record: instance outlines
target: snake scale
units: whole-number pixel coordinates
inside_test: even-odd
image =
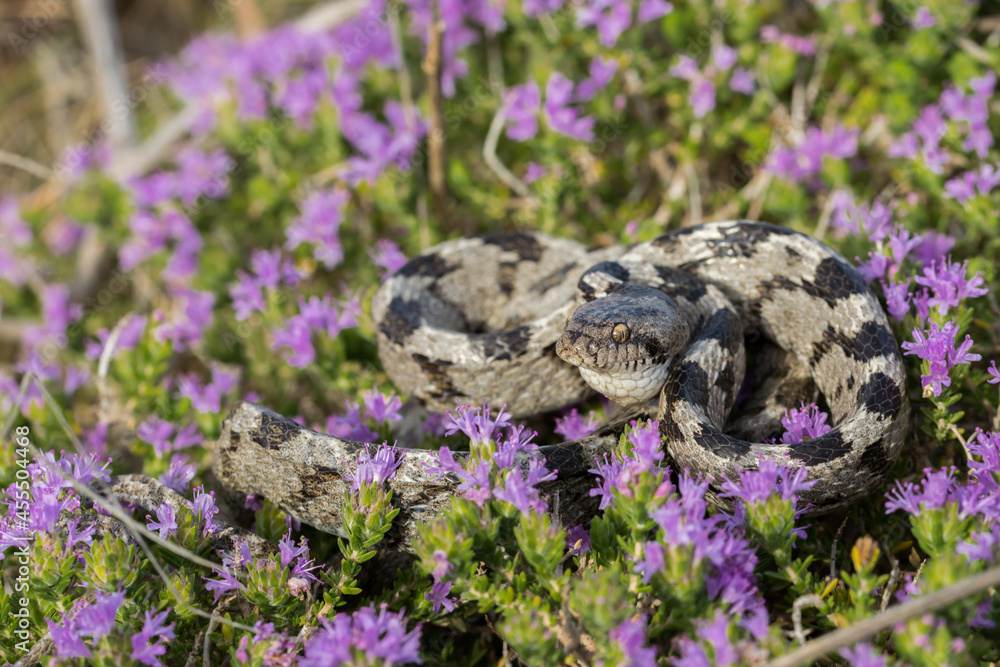
[[[591,496],[594,459],[612,450],[629,418],[658,418],[664,445],[676,468],[720,479],[757,465],[760,456],[784,456],[818,482],[804,497],[813,513],[827,512],[858,500],[881,482],[902,450],[909,412],[900,351],[881,306],[857,271],[824,243],[781,226],[734,220],[679,229],[645,243],[591,250],[571,241],[535,233],[507,232],[445,242],[412,259],[379,287],[372,306],[380,358],[393,383],[432,411],[443,412],[460,404],[503,404],[518,419],[582,402],[597,389],[622,406],[608,423],[587,438],[539,448],[537,453],[558,476],[541,487],[566,525],[587,521],[597,509]],[[329,532],[341,532],[343,497],[364,445],[311,431],[261,406],[241,402],[226,419],[214,458],[214,473],[233,492],[261,494],[302,521]],[[388,483],[400,512],[386,539],[404,550],[416,539],[418,524],[437,515],[455,492],[459,479],[426,472],[437,460],[436,452],[406,449],[400,468]],[[834,428],[823,436],[798,444],[767,444],[780,434],[783,411],[822,396]]]

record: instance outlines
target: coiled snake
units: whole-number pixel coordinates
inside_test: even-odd
[[[502,403],[517,418],[578,404],[597,389],[624,407],[612,421],[588,438],[540,448],[539,453],[559,478],[544,485],[565,524],[584,522],[596,509],[590,494],[594,458],[612,449],[629,417],[658,417],[665,447],[676,466],[720,480],[757,465],[760,456],[785,456],[818,482],[803,498],[817,514],[852,503],[880,484],[903,447],[909,412],[899,349],[880,304],[856,270],[822,242],[782,227],[736,220],[676,230],[647,243],[589,251],[572,241],[531,233],[501,233],[446,242],[412,259],[380,287],[372,305],[380,358],[398,388],[440,413],[458,403]],[[341,532],[343,495],[365,445],[314,432],[259,406],[243,402],[228,416],[215,454],[214,471],[221,482],[235,492],[261,494],[303,521],[329,532]],[[437,461],[435,452],[408,450],[390,485],[400,512],[387,539],[405,549],[417,535],[417,523],[430,519],[445,506],[459,480],[426,472]],[[782,413],[822,394],[835,428],[821,437],[792,445],[764,443],[780,434]]]

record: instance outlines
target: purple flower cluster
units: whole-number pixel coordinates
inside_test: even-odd
[[[439,449],[439,465],[428,468],[428,472],[442,475],[449,472],[458,476],[461,481],[457,488],[465,497],[475,502],[481,507],[491,498],[509,503],[522,513],[547,511],[548,505],[541,497],[536,485],[556,478],[556,471],[547,471],[540,460],[532,456],[518,456],[523,452],[532,452],[538,448],[532,441],[536,433],[526,433],[524,427],[512,424],[509,420],[510,415],[501,407],[496,416],[492,417],[492,408],[484,403],[483,407],[460,406],[455,413],[447,412],[446,435],[462,432],[471,442],[471,453],[464,462],[456,460],[447,446]]]
[[[782,419],[782,424],[786,430],[781,439],[782,444],[795,444],[819,437],[831,431],[832,427],[826,423],[828,414],[819,410],[815,403],[810,403],[808,407],[803,402],[801,408],[794,408],[790,411],[786,410],[785,415]]]
[[[978,195],[985,198],[1000,182],[1000,170],[994,165],[984,164],[979,167],[978,171],[972,170],[946,181],[945,186],[946,193],[944,197],[955,199],[958,203],[963,204]]]
[[[93,654],[83,641],[83,637],[91,637],[94,642],[108,634],[115,628],[117,613],[125,598],[124,591],[110,594],[98,593],[95,601],[91,604],[78,607],[70,618],[64,617],[62,624],[57,624],[50,620],[46,620],[55,648],[56,655],[61,658],[92,658]]]
[[[329,293],[321,299],[315,296],[306,299],[299,297],[299,314],[291,317],[285,321],[284,326],[275,328],[270,349],[288,348],[285,358],[288,363],[297,368],[304,368],[315,361],[316,353],[313,341],[314,332],[324,333],[331,338],[335,337],[344,329],[357,326],[357,317],[361,311],[360,303],[354,297],[342,303],[339,312]]]
[[[711,63],[702,70],[691,56],[681,55],[677,63],[669,69],[672,75],[689,81],[691,85],[691,93],[689,103],[696,118],[702,118],[716,108],[716,83],[720,82],[721,75],[732,70],[728,85],[731,90],[747,95],[752,95],[756,89],[756,81],[752,72],[741,67],[733,68],[738,59],[736,50],[724,44],[713,46],[711,53]]]
[[[970,471],[968,482],[964,484],[958,479],[954,467],[937,470],[925,469],[923,478],[919,483],[897,481],[893,490],[887,493],[886,513],[902,510],[916,517],[927,511],[940,509],[949,504],[955,504],[960,517],[979,516],[993,523],[1000,521],[1000,487],[994,475],[1000,467],[1000,434],[977,430],[966,446],[971,457],[968,464]]]
[[[613,47],[621,35],[633,25],[633,2],[629,0],[587,0],[576,8],[576,19],[578,28],[596,26],[601,44],[607,48]],[[665,0],[640,0],[635,19],[639,25],[661,18],[673,10],[673,5]]]
[[[595,412],[591,411],[586,422],[575,407],[570,413],[564,416],[556,418],[554,432],[561,435],[568,441],[576,440],[590,435],[596,431],[602,421],[595,416]]]
[[[961,124],[965,135],[962,150],[974,151],[980,159],[984,159],[994,142],[992,134],[987,124],[989,115],[988,104],[996,87],[997,75],[992,72],[981,77],[970,79],[969,84],[971,92],[965,93],[952,86],[946,88],[936,103],[924,107],[910,130],[902,135],[889,149],[889,156],[915,159],[919,156],[927,167],[936,174],[941,174],[950,159],[941,142],[948,132],[949,123]]]
[[[370,446],[366,446],[366,450],[358,458],[357,470],[353,476],[345,475],[344,479],[353,482],[350,491],[354,493],[358,492],[362,486],[367,486],[373,484],[380,485],[393,477],[396,471],[402,463],[404,452],[398,452],[395,447],[389,447],[386,442],[378,445],[374,457],[371,453]]]
[[[858,130],[849,130],[839,125],[827,131],[814,127],[807,128],[803,139],[797,147],[776,149],[768,158],[765,168],[776,175],[795,182],[804,181],[815,177],[820,173],[825,158],[845,159],[856,156],[857,150]]]
[[[136,434],[139,439],[153,446],[156,456],[162,456],[171,452],[203,443],[203,437],[194,423],[177,430],[173,425],[157,417],[153,416],[147,419],[138,426]]]
[[[971,337],[967,335],[965,341],[956,348],[955,339],[958,327],[953,321],[947,321],[940,329],[935,322],[930,322],[929,330],[913,329],[914,342],[904,341],[902,345],[905,355],[915,355],[928,363],[928,372],[920,377],[922,385],[936,396],[941,396],[942,387],[951,386],[950,370],[959,365],[981,360],[981,355],[969,352],[973,344]]]
[[[641,474],[655,470],[662,480],[663,469],[658,466],[665,456],[661,448],[661,440],[659,432],[659,422],[651,421],[640,428],[634,420],[628,438],[631,448],[624,458],[605,456],[604,463],[597,459],[597,468],[588,471],[603,478],[598,486],[590,490],[590,496],[601,496],[600,509],[605,509],[613,503],[615,490],[629,498],[631,492],[629,485]]]
[[[392,612],[384,605],[377,611],[371,606],[362,608],[352,614],[342,613],[336,615],[331,619],[322,619],[322,627],[305,645],[304,657],[297,663],[305,667],[339,667],[343,665],[376,664],[388,666],[422,662],[419,650],[420,646],[421,628],[419,623],[414,630],[407,632],[407,620],[403,612]]]
[[[696,628],[695,637],[681,637],[676,641],[679,657],[674,662],[675,667],[727,667],[742,663],[741,658],[753,656],[760,653],[760,649],[754,650],[753,643],[747,639],[739,639],[733,642],[733,635],[742,632],[756,642],[761,642],[767,639],[769,632],[767,612],[763,607],[758,607],[734,624],[719,610],[711,620],[703,619],[695,622]]]
[[[402,253],[397,245],[391,239],[380,239],[376,244],[375,250],[369,250],[369,254],[372,258],[376,265],[383,269],[382,278],[385,279],[396,272],[406,264],[407,260],[406,256]]]
[[[453,584],[444,579],[452,569],[452,565],[448,559],[447,555],[443,550],[437,549],[433,554],[435,566],[431,573],[434,582],[431,590],[424,598],[432,603],[432,610],[436,612],[443,607],[447,613],[453,611],[455,607],[455,601],[449,595]]]
[[[327,433],[343,438],[368,443],[375,441],[378,437],[378,433],[372,430],[372,426],[385,425],[401,420],[403,416],[398,412],[402,407],[401,399],[392,391],[387,395],[382,394],[375,388],[364,393],[362,397],[365,412],[363,417],[360,404],[349,401],[345,403],[346,415],[331,415],[327,420],[325,429]]]
[[[344,257],[338,234],[339,227],[343,218],[343,209],[350,200],[350,193],[343,188],[335,187],[328,190],[315,192],[308,196],[301,206],[301,214],[286,230],[287,241],[285,245],[286,249],[294,250],[303,243],[315,244],[314,257],[328,269],[334,269]]]
[[[196,375],[190,374],[183,375],[177,378],[178,398],[188,398],[196,412],[203,414],[207,413],[211,414],[218,413],[222,407],[222,398],[236,388],[239,373],[227,371],[219,365],[213,364],[211,372],[211,381],[203,386]],[[185,443],[185,446],[201,443],[200,439],[196,442]],[[175,444],[174,449],[181,448]]]
[[[232,300],[237,321],[243,321],[256,312],[265,310],[267,305],[264,294],[265,290],[277,290],[282,284],[294,288],[302,277],[296,269],[291,259],[282,260],[282,253],[278,247],[268,251],[258,248],[251,253],[251,266],[253,273],[249,274],[241,270],[237,270],[238,281],[229,286],[229,293]]]
[[[618,663],[624,667],[656,667],[657,663],[656,656],[657,651],[655,647],[646,646],[645,627],[647,621],[644,617],[628,619],[610,631],[609,638],[616,643],[624,656],[626,662]]]
[[[808,56],[813,56],[816,52],[816,45],[815,40],[809,37],[801,36],[783,32],[773,25],[766,25],[761,28],[760,35],[761,42],[766,43],[776,43],[789,50],[801,55]]]
[[[27,465],[28,488],[23,488],[17,484],[12,484],[3,491],[2,502],[7,505],[7,512],[0,516],[0,561],[6,548],[14,546],[23,547],[31,541],[34,532],[52,533],[62,512],[75,513],[82,505],[72,486],[71,479],[87,485],[98,478],[107,483],[111,478],[108,469],[110,459],[101,464],[95,455],[87,454],[68,454],[63,451],[58,459],[52,451],[44,453],[42,459]],[[91,544],[94,526],[78,533],[75,522],[67,535],[66,551],[72,551],[77,544]],[[26,517],[24,511],[25,503],[27,507]]]
[[[704,584],[709,598],[724,603],[732,614],[742,614],[762,606],[753,571],[757,561],[755,550],[739,530],[733,530],[723,514],[709,514],[705,496],[708,491],[708,481],[695,479],[683,472],[679,477],[677,488],[667,480],[663,481],[656,495],[666,500],[650,515],[659,528],[654,539],[642,544],[642,557],[635,560],[635,572],[641,575],[645,583],[649,583],[662,572],[673,571],[670,564],[683,557],[684,566],[694,572],[704,571]]]
[[[777,494],[782,500],[791,501],[796,504],[798,494],[811,488],[816,484],[816,480],[807,480],[807,472],[805,468],[762,456],[756,470],[742,471],[738,480],[725,480],[721,487],[723,491],[720,497],[738,500],[748,504],[754,504],[768,500],[772,495]]]

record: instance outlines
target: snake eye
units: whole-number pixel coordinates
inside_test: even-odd
[[[612,333],[612,337],[615,342],[621,344],[628,340],[630,333],[629,327],[623,323],[619,323],[614,326]]]

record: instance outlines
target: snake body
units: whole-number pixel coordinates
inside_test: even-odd
[[[757,466],[761,456],[785,457],[818,482],[803,496],[813,512],[826,512],[856,501],[882,482],[904,445],[909,413],[901,354],[881,306],[857,271],[833,250],[809,236],[769,224],[739,221],[706,224],[674,231],[646,243],[589,251],[575,242],[534,233],[500,233],[443,243],[412,259],[381,286],[371,305],[381,360],[393,383],[433,411],[443,412],[459,404],[502,403],[517,418],[578,404],[596,389],[627,408],[596,433],[580,440],[542,447],[538,453],[559,478],[544,485],[565,523],[577,523],[594,514],[596,502],[589,496],[594,458],[612,449],[627,420],[639,416],[658,417],[665,447],[677,467],[720,481]],[[261,493],[302,520],[330,532],[341,532],[340,505],[364,445],[310,431],[261,407],[244,402],[226,419],[214,467],[224,485],[242,493]],[[417,524],[437,514],[455,492],[457,478],[427,473],[436,453],[409,449],[389,485],[401,510],[387,538],[405,548],[417,537]],[[823,395],[834,429],[820,437],[797,444],[775,444],[784,411]]]

